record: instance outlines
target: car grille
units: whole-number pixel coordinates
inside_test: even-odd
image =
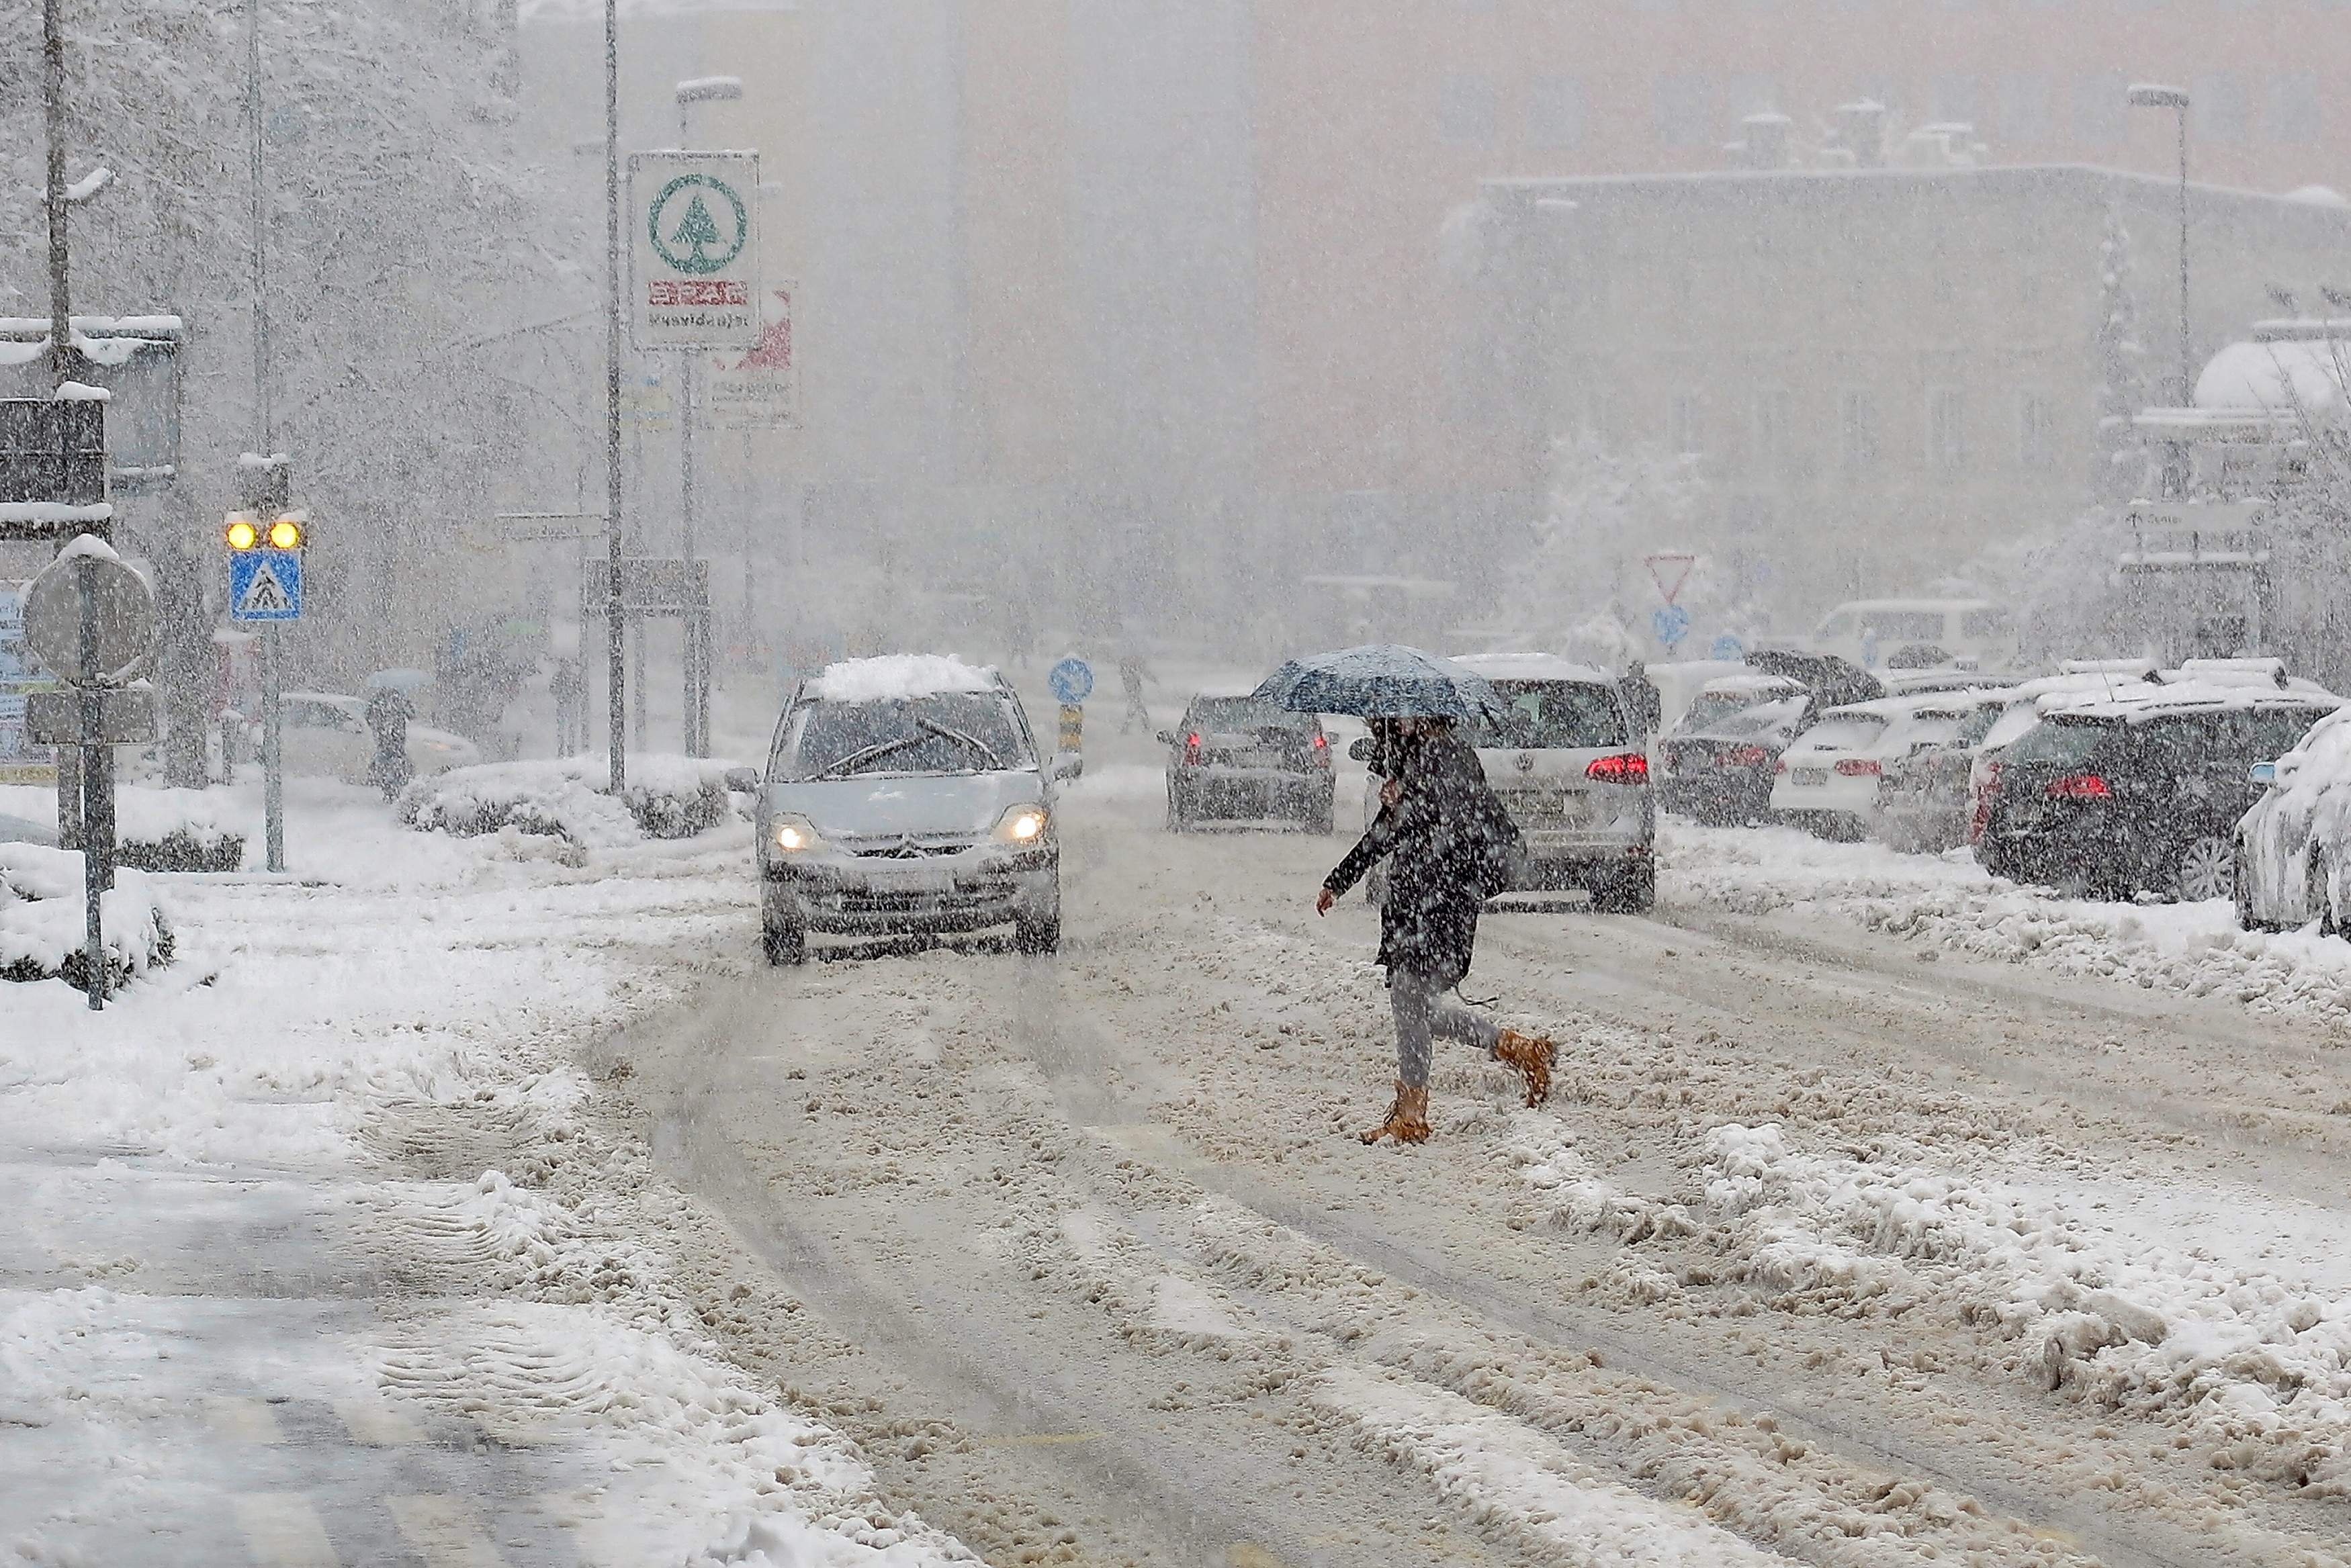
[[[903,837],[895,839],[873,840],[852,844],[848,846],[859,857],[911,860],[955,855],[971,847],[973,841],[967,839],[919,839]]]

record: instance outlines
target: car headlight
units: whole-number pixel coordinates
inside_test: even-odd
[[[995,836],[1001,842],[1019,846],[1035,846],[1046,840],[1050,825],[1050,814],[1043,805],[1032,803],[1013,806],[1003,815],[995,829]]]
[[[812,823],[804,816],[797,815],[780,815],[772,821],[769,827],[769,843],[776,851],[789,856],[805,855],[819,846],[820,839]]]

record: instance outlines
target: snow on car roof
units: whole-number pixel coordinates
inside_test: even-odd
[[[994,671],[976,667],[950,655],[900,654],[844,660],[828,666],[806,685],[805,695],[819,701],[849,702],[898,700],[951,692],[979,692],[996,690],[998,680]]]
[[[1545,653],[1520,652],[1458,656],[1453,661],[1489,680],[1573,680],[1612,684],[1615,677],[1597,668]]]
[[[1720,676],[1708,681],[1702,690],[1705,694],[1741,694],[1769,692],[1780,692],[1793,695],[1805,690],[1801,684],[1784,677],[1757,672]]]
[[[1864,716],[1887,722],[1913,718],[1930,712],[1963,717],[1974,708],[2003,700],[2005,694],[1993,691],[1939,691],[1910,693],[1844,705],[1825,711],[1824,719],[1850,716]]]
[[[2172,712],[2300,709],[2340,709],[2346,701],[2304,681],[2306,689],[2282,690],[2271,685],[2220,684],[2200,681],[2183,681],[2116,695],[2086,694],[2074,701],[2043,701],[2041,711],[2046,715],[2102,721],[2117,719],[2133,723]]]

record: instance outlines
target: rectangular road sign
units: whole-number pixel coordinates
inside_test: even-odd
[[[152,690],[114,688],[97,691],[95,741],[102,744],[135,744],[152,742],[159,736],[154,697]],[[82,692],[69,689],[55,689],[31,693],[27,703],[26,730],[33,741],[49,744],[78,744],[82,737]]]
[[[758,234],[758,154],[672,151],[632,154],[629,161],[630,200],[625,218],[631,233],[631,312],[635,343],[641,349],[753,348],[761,337]]]
[[[288,622],[301,619],[303,600],[302,559],[300,551],[256,549],[231,553],[229,559],[229,607],[232,620],[241,622]]]

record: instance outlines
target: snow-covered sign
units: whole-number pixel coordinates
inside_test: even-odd
[[[707,379],[706,410],[717,424],[738,429],[794,429],[800,424],[793,333],[793,306],[796,284],[771,284],[760,291],[762,327],[757,342],[744,354],[714,357]]]
[[[755,348],[761,335],[757,227],[758,154],[672,151],[632,154],[630,159],[630,214],[632,232],[632,311],[635,344],[641,348]]]
[[[1686,585],[1698,558],[1694,554],[1680,552],[1657,552],[1645,556],[1645,563],[1666,606],[1674,607],[1679,593]]]

